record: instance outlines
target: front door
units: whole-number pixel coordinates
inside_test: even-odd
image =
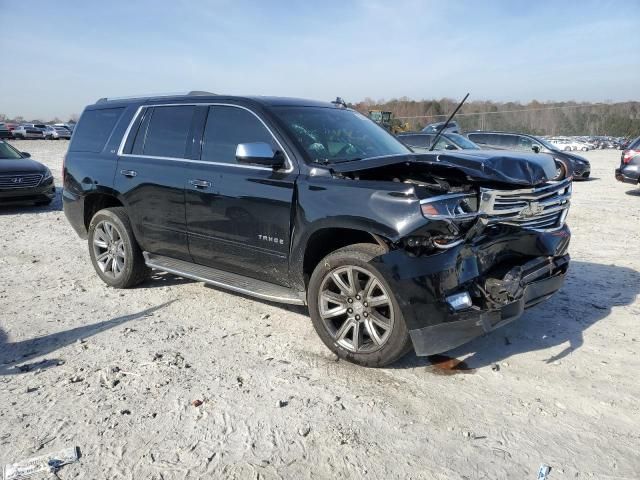
[[[187,171],[185,159],[190,153],[193,119],[196,107],[177,105],[171,106],[147,107],[140,114],[136,132],[132,131],[126,143],[125,150],[119,158],[114,187],[123,195],[137,233],[139,242],[144,250],[157,254],[190,261],[186,229],[184,195],[184,187]]]
[[[266,126],[253,112],[239,106],[215,105],[208,108],[201,145],[201,154],[198,163],[191,163],[185,187],[186,215],[190,253],[196,263],[284,285],[287,281],[291,213],[295,182],[298,173],[288,158],[286,166],[278,170],[255,165],[237,164],[235,156],[238,143],[268,142],[277,150],[283,149]]]

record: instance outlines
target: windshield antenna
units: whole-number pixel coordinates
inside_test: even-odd
[[[348,108],[346,102],[340,97],[335,97],[337,98],[333,101],[331,103],[337,106],[341,106],[343,108]]]
[[[456,108],[451,114],[444,124],[438,131],[434,139],[433,139],[431,147],[430,146],[429,151],[433,151],[438,140],[453,118],[462,106],[470,94],[468,92]]]

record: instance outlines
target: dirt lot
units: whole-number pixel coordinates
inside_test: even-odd
[[[534,479],[542,462],[554,467],[549,478],[640,479],[640,255],[640,189],[614,181],[613,170],[619,159],[619,151],[596,151],[585,154],[592,161],[593,181],[576,183],[569,222],[573,232],[571,273],[563,290],[546,303],[527,312],[520,320],[449,354],[466,363],[451,371],[430,364],[429,360],[411,355],[390,369],[366,369],[337,361],[317,338],[304,309],[265,303],[162,273],[135,290],[119,291],[107,288],[93,272],[86,245],[66,223],[59,196],[51,207],[2,207],[0,213],[0,460],[2,464],[74,445],[81,447],[81,462],[62,468],[61,479],[298,478]],[[24,141],[16,144],[53,169],[59,186],[62,157],[68,142]]]

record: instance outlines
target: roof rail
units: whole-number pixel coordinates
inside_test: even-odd
[[[214,93],[206,91],[193,90],[186,92],[181,92],[161,93],[157,94],[135,95],[128,96],[110,97],[103,97],[97,100],[95,104],[102,103],[111,101],[128,100],[147,98],[167,97],[180,96],[200,96],[217,95]]]

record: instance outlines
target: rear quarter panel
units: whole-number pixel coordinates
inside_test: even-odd
[[[82,238],[86,237],[87,233],[84,223],[84,202],[87,196],[95,194],[107,194],[116,197],[118,196],[113,186],[117,163],[117,151],[121,140],[131,120],[137,109],[138,105],[129,105],[124,107],[123,112],[115,125],[102,150],[98,152],[80,151],[73,147],[78,136],[73,136],[64,162],[63,173],[64,182],[62,195],[65,215],[76,231]],[[82,125],[82,116],[77,124]]]

